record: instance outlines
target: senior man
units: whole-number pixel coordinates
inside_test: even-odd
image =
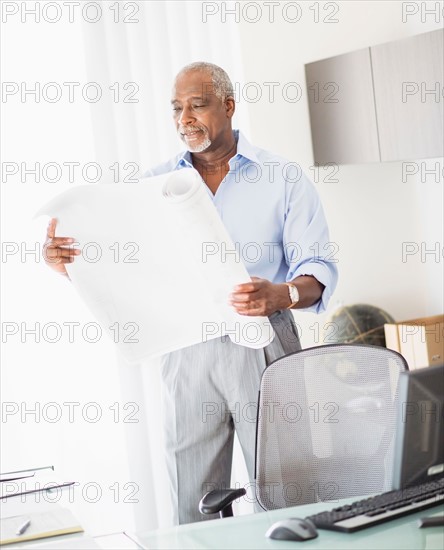
[[[207,490],[230,487],[233,441],[236,430],[244,455],[250,480],[254,481],[255,419],[248,407],[256,402],[262,372],[270,362],[286,354],[300,349],[299,338],[290,308],[323,312],[336,284],[337,274],[335,263],[320,255],[319,251],[328,249],[328,229],[317,191],[296,164],[250,144],[242,133],[232,128],[235,103],[232,83],[224,70],[214,64],[199,62],[184,66],[174,81],[171,103],[176,129],[187,150],[167,162],[148,171],[145,176],[153,176],[192,166],[200,173],[209,194],[242,258],[251,277],[252,282],[236,285],[228,300],[239,314],[249,316],[268,316],[276,334],[274,340],[263,349],[252,349],[234,343],[227,337],[213,339],[166,354],[161,359],[163,394],[163,419],[165,431],[167,465],[170,479],[175,523],[185,523],[212,518],[198,513],[198,502]],[[63,237],[55,237],[55,219],[48,228],[46,253],[49,266],[66,275],[65,264],[74,260],[74,251],[62,248],[66,243]],[[245,252],[251,249],[252,242],[259,253],[253,258]],[[181,289],[179,276],[177,289],[179,302]]]

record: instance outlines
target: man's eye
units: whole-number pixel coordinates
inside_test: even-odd
[[[179,111],[180,109],[180,107],[173,107],[173,111]]]
[[[193,105],[193,108],[201,108],[206,106],[204,105],[199,105],[201,104],[197,105]]]

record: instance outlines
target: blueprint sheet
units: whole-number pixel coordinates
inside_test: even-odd
[[[234,245],[198,173],[192,169],[183,169],[163,175],[142,179],[137,183],[121,183],[78,186],[62,193],[43,206],[36,215],[47,215],[58,219],[56,236],[75,237],[74,247],[83,251],[72,264],[66,266],[72,283],[98,321],[116,344],[129,363],[156,357],[162,354],[227,334],[235,344],[261,349],[272,341],[274,334],[268,318],[239,315],[228,303],[228,297],[236,284],[251,281],[248,273],[239,256],[233,254]],[[232,251],[225,255],[224,250]]]

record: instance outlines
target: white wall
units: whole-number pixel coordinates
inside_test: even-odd
[[[443,312],[442,274],[443,260],[429,254],[422,263],[420,253],[402,262],[402,242],[426,243],[427,249],[439,242],[442,249],[442,159],[428,159],[424,167],[429,168],[441,161],[441,183],[436,183],[433,174],[424,178],[411,176],[403,183],[401,162],[340,166],[336,183],[324,181],[329,172],[321,168],[317,186],[329,221],[331,241],[337,243],[340,275],[338,286],[327,313],[321,316],[297,313],[296,318],[302,329],[303,346],[313,345],[316,330],[312,323],[318,323],[321,330],[333,308],[339,304],[369,303],[383,308],[399,321]],[[296,8],[283,13],[284,1],[275,9],[274,22],[270,23],[267,9],[262,5],[262,12],[240,11],[241,40],[246,83],[259,83],[262,87],[262,98],[256,102],[248,101],[255,98],[255,89],[244,85],[239,100],[249,106],[252,142],[298,162],[312,180],[314,176],[308,104],[305,89],[304,64],[343,53],[425,32],[442,27],[443,15],[426,15],[421,23],[421,11],[402,20],[402,2],[349,1],[329,3],[338,5],[337,23],[322,22],[333,9],[320,2],[320,23],[313,23],[314,11],[309,9],[313,2],[298,2],[301,12],[300,21],[293,23],[284,20],[297,18]],[[300,101],[293,103],[283,99],[284,84],[298,82],[304,92]],[[275,100],[270,103],[266,82],[279,82],[275,89]],[[427,8],[433,7],[437,3],[429,1]],[[288,97],[296,91],[288,88]],[[233,16],[226,14],[227,22]]]
[[[440,162],[441,178],[436,184],[434,174],[421,179],[420,173],[402,182],[402,162],[396,162],[340,166],[338,173],[332,176],[336,183],[327,181],[333,171],[320,169],[315,184],[321,197],[330,227],[330,241],[338,244],[339,283],[326,313],[319,315],[297,312],[294,317],[300,329],[303,348],[323,343],[323,331],[333,310],[340,305],[367,303],[383,308],[398,320],[438,314],[444,311],[443,288],[443,256],[427,255],[422,263],[420,253],[402,262],[402,242],[425,243],[429,250],[438,242],[443,249],[443,183],[442,179],[443,159],[426,159],[424,167],[430,169]],[[239,107],[248,106],[251,131],[249,135],[252,142],[297,162],[313,182],[315,176],[307,96],[305,92],[304,64],[362,48],[422,33],[442,27],[443,15],[435,22],[435,16],[428,15],[422,24],[420,11],[402,23],[402,2],[378,1],[311,2],[282,2],[275,8],[274,23],[269,22],[268,8],[243,10],[241,6],[237,15],[225,13],[226,22],[238,17],[240,27],[245,80],[237,84]],[[289,87],[285,96],[285,84],[298,83],[304,91],[301,100],[294,103],[286,101],[282,97],[292,97],[296,89]],[[235,462],[234,474],[238,482],[248,484],[248,479],[238,453]],[[297,10],[281,11],[286,4],[298,4],[302,15],[296,24],[284,20],[296,18]],[[323,23],[324,18],[333,11],[327,4],[336,4],[340,10],[333,16],[339,23]],[[320,23],[314,23],[314,12],[309,7],[319,3]],[[241,501],[239,513],[248,513],[252,509]],[[271,82],[278,83],[270,102]],[[433,6],[435,2],[418,2],[410,4]],[[225,17],[220,8],[213,17]],[[255,100],[259,85],[262,92],[259,100]]]

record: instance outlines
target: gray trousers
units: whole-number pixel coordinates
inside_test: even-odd
[[[236,430],[246,463],[250,482],[254,483],[254,465],[257,400],[262,372],[271,362],[287,354],[301,349],[299,338],[292,314],[287,309],[273,313],[269,318],[276,334],[272,343],[261,349],[252,349],[233,343],[228,336],[190,346],[165,355],[161,359],[162,399],[167,463],[174,514],[174,525],[214,518],[216,516],[203,516],[198,509],[199,501],[206,492],[213,489],[230,487],[234,430]]]

